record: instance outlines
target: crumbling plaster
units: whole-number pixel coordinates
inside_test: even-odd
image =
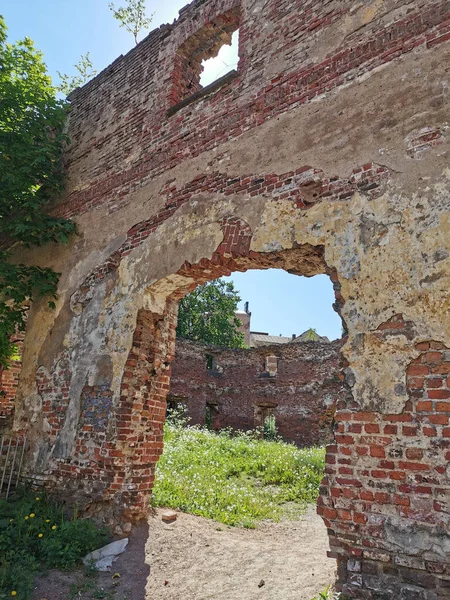
[[[321,510],[331,536],[334,536],[333,554],[340,559],[340,581],[357,598],[381,598],[368,591],[394,560],[386,547],[403,546],[401,531],[423,527],[422,520],[431,514],[430,540],[440,539],[443,522],[449,521],[434,486],[424,500],[414,487],[399,497],[395,478],[404,476],[409,484],[424,470],[435,469],[434,484],[448,490],[448,474],[440,460],[445,461],[446,413],[406,374],[411,365],[433,375],[450,344],[449,50],[445,1],[298,2],[296,8],[284,0],[244,1],[241,7],[239,76],[213,94],[210,94],[167,117],[173,53],[209,16],[225,12],[237,4],[228,0],[197,2],[185,11],[174,25],[158,29],[126,56],[73,95],[69,129],[73,142],[67,153],[68,189],[51,210],[75,218],[79,232],[68,246],[18,252],[17,257],[61,272],[56,310],[50,310],[43,299],[31,307],[16,403],[15,430],[27,430],[32,449],[29,465],[43,480],[61,482],[103,509],[113,497],[115,516],[142,512],[160,451],[165,396],[174,352],[175,301],[197,284],[234,270],[281,267],[302,276],[327,272],[335,283],[336,303],[349,334],[343,352],[349,406],[338,406],[338,433],[344,440],[329,448]],[[103,431],[93,430],[85,417],[86,403],[112,406]],[[381,444],[396,444],[395,451],[422,450],[423,464],[395,456],[390,463]],[[435,588],[445,584],[430,582],[432,569],[447,569],[450,561],[445,545],[441,545],[447,566],[424,566],[429,572],[424,585]],[[362,575],[352,560],[362,556],[374,571]],[[397,560],[419,571],[405,547]],[[415,433],[392,423],[416,419]],[[429,405],[435,411],[423,417],[413,403]],[[362,580],[367,582],[364,595],[358,596]],[[378,460],[391,465],[375,469]],[[380,426],[395,438],[383,437]]]

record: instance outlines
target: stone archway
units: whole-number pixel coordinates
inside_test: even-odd
[[[386,306],[380,283],[390,281],[399,268],[394,249],[386,266],[386,254],[368,263],[365,259],[366,247],[343,244],[364,232],[367,212],[372,210],[371,198],[358,195],[359,211],[354,219],[355,200],[334,205],[323,202],[305,211],[290,200],[265,203],[256,221],[238,201],[234,208],[239,217],[228,217],[230,205],[210,207],[208,197],[198,196],[181,211],[145,236],[139,223],[127,235],[140,237],[132,250],[125,241],[124,252],[94,271],[72,295],[70,301],[72,315],[65,335],[66,351],[54,354],[50,370],[41,364],[36,373],[37,395],[26,398],[16,422],[30,433],[34,455],[30,463],[37,475],[58,485],[59,493],[79,502],[89,515],[97,513],[112,520],[137,519],[146,513],[155,465],[162,450],[162,428],[174,349],[177,300],[200,283],[240,270],[252,268],[281,268],[300,275],[328,274],[334,283],[337,306],[350,330],[344,350],[346,380],[353,393],[336,408],[336,444],[328,446],[326,471],[318,508],[329,530],[332,556],[338,559],[344,590],[352,590],[353,582],[359,582],[361,565],[376,564],[378,579],[384,580],[383,563],[391,564],[389,552],[404,552],[403,562],[413,561],[406,547],[400,551],[404,526],[411,527],[418,548],[426,533],[413,521],[416,515],[437,520],[427,528],[426,539],[436,545],[439,539],[440,506],[433,498],[434,489],[445,489],[445,451],[446,422],[445,382],[436,376],[447,369],[449,355],[442,343],[424,340],[414,321]],[[394,310],[402,305],[418,317],[421,310],[400,297]],[[422,399],[434,397],[426,390],[439,382],[436,402]],[[397,221],[391,230],[393,236],[400,229]],[[376,277],[369,275],[376,264]]]

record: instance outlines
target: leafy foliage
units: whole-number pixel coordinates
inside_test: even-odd
[[[85,554],[103,545],[109,540],[105,530],[99,529],[91,522],[77,519],[69,520],[65,518],[61,505],[52,501],[44,494],[37,495],[30,491],[22,490],[10,501],[0,500],[0,600],[12,597],[12,592],[16,591],[16,597],[25,600],[32,594],[34,575],[38,569],[47,568],[73,569]]]
[[[152,20],[152,16],[148,17],[146,15],[145,0],[125,0],[125,7],[120,7],[116,8],[113,2],[109,2],[108,6],[113,13],[114,18],[119,21],[120,27],[124,27],[128,31],[134,36],[135,43],[138,44],[138,36],[141,30],[148,29]]]
[[[273,441],[277,441],[277,433],[276,420],[275,415],[270,415],[265,418],[263,426],[263,433],[264,439]]]
[[[74,65],[79,74],[71,77],[67,75],[61,74],[58,70],[58,75],[61,81],[61,82],[56,89],[67,96],[72,91],[76,88],[82,86],[95,76],[99,72],[93,68],[93,64],[90,58],[88,51],[86,54],[81,56],[79,62],[75,65]]]
[[[165,450],[156,467],[156,481],[153,490],[153,505],[158,506],[167,506],[210,518],[227,524],[251,527],[260,519],[278,520],[283,513],[283,504],[295,503],[297,514],[303,510],[307,504],[316,500],[321,479],[323,475],[325,452],[323,448],[300,449],[290,444],[263,440],[252,432],[233,435],[225,429],[218,434],[198,427],[187,427],[166,421],[164,433]]]
[[[344,600],[344,599],[341,594],[332,590],[331,586],[327,586],[327,587],[324,591],[319,593],[319,595],[311,599],[312,600]]]
[[[244,335],[238,330],[241,325],[241,321],[234,316],[240,298],[232,282],[226,282],[219,279],[198,287],[180,301],[179,306],[177,334],[180,337],[224,347],[235,348],[244,347]]]
[[[26,303],[32,297],[48,295],[55,297],[58,276],[52,269],[12,264],[9,249],[16,242],[28,247],[38,246],[51,242],[67,243],[70,235],[75,229],[73,222],[51,216],[44,211],[45,206],[63,190],[62,148],[65,141],[64,126],[67,105],[57,99],[40,52],[35,49],[32,41],[28,37],[12,45],[6,42],[7,29],[4,20],[0,18],[0,262],[0,366],[6,366],[8,358],[14,354],[14,344],[10,339],[16,330],[23,330],[25,325]]]

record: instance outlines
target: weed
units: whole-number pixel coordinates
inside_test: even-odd
[[[114,596],[115,592],[115,590],[113,590],[107,591],[101,588],[98,588],[92,592],[92,598],[98,600],[112,600]]]
[[[80,597],[82,593],[91,592],[94,588],[95,584],[91,581],[82,581],[75,583],[71,584],[69,590],[69,597],[68,595],[69,600],[73,600],[76,598]]]
[[[264,421],[263,429],[263,433],[264,439],[272,441],[278,441],[277,437],[277,433],[276,420],[274,415],[268,415]]]
[[[216,433],[196,427],[186,427],[179,424],[167,422],[164,431],[165,450],[157,466],[152,502],[154,506],[167,506],[210,518],[226,524],[253,527],[256,521],[263,519],[280,520],[284,503],[293,502],[305,507],[307,503],[315,502],[324,468],[324,448],[300,449],[291,444],[259,439],[251,433],[233,433],[226,429]]]
[[[52,568],[69,569],[75,567],[84,555],[105,543],[108,537],[105,531],[99,529],[91,522],[79,519],[67,520],[64,515],[62,506],[54,502],[43,493],[37,493],[27,490],[20,490],[9,501],[0,500],[0,600],[14,595],[21,600],[26,600],[30,597],[33,586],[34,575],[38,569]]]
[[[327,587],[324,591],[319,593],[319,595],[311,599],[312,600],[343,600],[343,599],[339,593],[335,592],[331,589],[331,586],[327,586]]]

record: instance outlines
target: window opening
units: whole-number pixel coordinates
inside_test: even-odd
[[[276,376],[277,372],[278,364],[278,358],[274,355],[269,355],[265,357],[265,369],[268,374],[272,377]]]
[[[217,55],[208,59],[204,59],[201,64],[200,84],[203,88],[211,84],[231,71],[237,70],[239,58],[238,48],[239,42],[239,29],[233,32],[230,45],[224,44],[220,49]]]
[[[275,440],[277,437],[276,416],[272,413],[267,416],[264,420],[263,431],[263,435],[266,440]]]
[[[206,366],[207,370],[213,370],[215,361],[214,356],[210,354],[206,354]]]
[[[218,404],[214,402],[207,402],[205,408],[205,424],[208,429],[215,429],[215,421],[218,414],[219,410]]]
[[[259,429],[264,431],[266,420],[272,418],[273,414],[277,404],[269,403],[262,403],[254,405],[254,428]]]
[[[175,111],[201,95],[205,88],[211,88],[216,81],[220,85],[221,80],[235,72],[239,60],[238,53],[239,37],[238,33],[239,23],[239,8],[234,8],[212,20],[187,39],[179,48],[175,56],[171,90],[169,100],[171,107],[168,112],[169,116]]]

